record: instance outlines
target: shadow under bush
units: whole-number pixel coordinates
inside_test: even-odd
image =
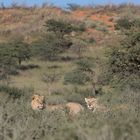
[[[27,70],[40,68],[40,66],[38,65],[32,64],[28,64],[30,65],[21,65],[17,68],[20,70],[24,70],[23,71]]]

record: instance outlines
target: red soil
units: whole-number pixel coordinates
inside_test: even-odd
[[[93,13],[93,11],[86,9],[88,10],[77,10],[73,12],[72,13],[75,18],[78,18],[83,19],[87,17],[88,18],[95,21],[102,22],[109,27],[107,28],[110,29],[112,31],[114,31],[114,24],[113,17],[116,16],[112,14],[112,16],[107,15],[109,14],[103,13],[105,14],[101,13],[95,13],[97,12]]]

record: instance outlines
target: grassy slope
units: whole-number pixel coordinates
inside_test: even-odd
[[[91,23],[93,17],[98,17],[95,21],[97,20],[106,24],[106,21],[110,18],[114,16],[114,15],[104,17],[105,13],[103,16],[99,12],[96,16],[96,12],[92,11],[93,10],[80,11],[78,10],[71,13],[66,13],[60,10],[61,9],[51,8],[40,8],[36,9],[12,9],[0,10],[0,31],[1,35],[0,36],[0,40],[1,42],[8,41],[8,39],[12,36],[16,36],[20,34],[24,36],[25,40],[26,41],[30,43],[37,39],[39,34],[43,27],[44,22],[49,18],[61,18],[67,20],[65,19],[79,20],[82,22],[86,21],[90,21]],[[57,88],[56,87],[60,88],[64,86],[63,83],[63,77],[65,72],[73,70],[73,62],[52,62],[54,63],[40,61],[38,60],[30,60],[32,61],[27,63],[29,63],[36,64],[40,66],[40,69],[29,70],[27,71],[21,72],[20,76],[12,77],[12,85],[19,87],[30,87],[34,88],[35,91],[41,93],[45,91],[47,92],[47,85],[43,82],[42,81],[42,75],[47,71],[48,73],[48,64],[51,65],[59,65],[62,67],[61,68],[57,70],[61,73],[63,73],[62,78],[59,83],[52,83],[53,87]],[[91,51],[87,52],[86,56],[90,57],[90,56],[95,58],[99,57],[100,59],[103,55],[102,53],[104,50],[103,51],[101,47],[103,43],[101,42],[103,41],[105,36],[109,36],[106,33],[106,35],[101,31],[97,29],[89,29],[81,36],[85,37],[89,35],[94,36],[97,41],[97,44],[96,44],[88,46],[89,50]],[[10,33],[4,33],[2,32],[7,32],[5,31],[10,31]],[[99,41],[101,44],[98,45]]]
[[[88,57],[92,57],[96,60],[98,59],[101,63],[105,58],[104,53],[110,41],[116,44],[114,30],[115,19],[119,17],[121,12],[125,13],[126,8],[118,9],[118,11],[113,10],[101,9],[103,10],[89,8],[81,9],[74,11],[70,13],[57,8],[34,8],[30,9],[10,9],[0,10],[0,42],[7,42],[12,36],[23,35],[25,39],[28,43],[35,41],[43,30],[43,25],[46,20],[50,18],[58,18],[75,21],[76,20],[82,22],[86,22],[87,30],[80,36],[86,40],[89,37],[94,37],[97,43],[90,44],[85,46],[90,50],[84,54]],[[47,68],[50,65],[57,65],[61,66],[55,71],[61,74],[61,79],[57,82],[51,85],[52,89],[60,89],[64,87],[70,87],[63,84],[63,78],[65,73],[72,70],[74,67],[73,61],[65,62],[44,62],[40,60],[33,59],[27,64],[35,64],[41,67],[38,69],[34,69],[25,71],[21,71],[20,75],[12,77],[12,81],[11,85],[18,87],[29,87],[33,88],[35,92],[45,94],[47,94],[48,85],[42,81],[43,74],[47,72],[52,70]],[[100,74],[100,70],[98,64],[95,69],[97,76]],[[101,30],[105,26],[108,31],[107,33]],[[96,24],[96,28],[93,28],[89,25]],[[139,15],[138,11],[135,15]],[[133,11],[135,10],[131,9]]]

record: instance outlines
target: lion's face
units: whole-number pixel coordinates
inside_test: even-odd
[[[45,97],[40,95],[34,95],[33,94],[32,99],[31,105],[33,110],[41,110],[45,108]]]
[[[96,107],[97,103],[97,99],[93,98],[85,98],[85,101],[87,105],[88,109],[94,111]]]

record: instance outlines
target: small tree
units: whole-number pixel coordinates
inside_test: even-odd
[[[95,77],[96,75],[94,69],[93,71],[94,63],[93,62],[88,60],[89,59],[81,59],[81,60],[77,62],[77,68],[82,71],[86,73],[89,77],[90,80],[89,80],[92,86],[92,91],[93,95],[95,95],[96,89]]]
[[[34,46],[36,46],[36,51],[39,56],[41,56],[41,58],[50,60],[53,60],[57,58],[59,54],[65,51],[66,47],[67,46],[64,46],[68,44],[65,44],[65,40],[60,39],[56,37],[54,36],[56,35],[53,35],[49,34],[49,35],[45,37],[46,36],[41,37],[43,38],[41,39],[37,42],[36,42]]]
[[[15,71],[16,67],[16,60],[14,56],[14,53],[13,48],[9,48],[11,47],[7,44],[1,44],[0,47],[0,80],[5,80],[7,83],[8,85],[10,78],[10,76],[13,71]]]
[[[31,52],[30,48],[28,44],[23,42],[22,40],[16,40],[11,43],[11,47],[15,48],[14,49],[15,57],[16,59],[17,57],[18,63],[20,66],[22,62],[30,59],[31,57]]]
[[[68,73],[67,72],[64,78],[64,83],[79,84],[79,85],[81,84],[85,84],[86,82],[90,82],[92,86],[92,92],[94,96],[95,94],[96,87],[95,78],[95,71],[93,69],[94,65],[92,61],[90,61],[87,59],[83,59],[79,60],[76,64],[77,64],[77,68],[72,71]]]
[[[71,40],[67,38],[74,29],[74,27],[69,23],[65,21],[55,20],[56,19],[51,19],[45,22],[47,23],[44,25],[47,30],[47,34],[44,34],[40,40],[36,43],[37,49],[40,55],[45,59],[53,60],[57,58],[59,54],[63,52],[69,48],[72,44]]]
[[[61,20],[49,19],[51,20],[46,21],[46,24],[44,25],[47,29],[47,31],[52,32],[56,35],[58,36],[56,37],[63,38],[64,38],[64,35],[68,35],[73,31],[76,29],[72,26],[73,25],[65,21]]]

